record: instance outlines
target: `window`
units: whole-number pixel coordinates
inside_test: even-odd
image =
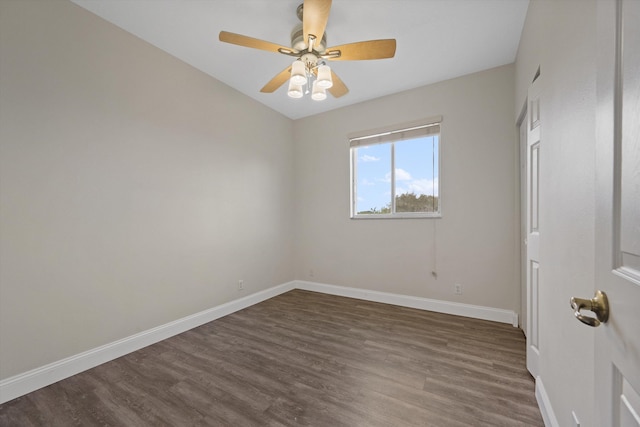
[[[418,122],[350,136],[351,174],[351,218],[396,218],[441,217],[441,207],[439,189],[440,153],[440,125],[442,118],[438,117]]]

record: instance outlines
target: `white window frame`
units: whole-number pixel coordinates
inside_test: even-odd
[[[399,219],[422,218],[442,218],[442,174],[441,170],[442,160],[442,115],[419,120],[375,129],[348,134],[350,158],[350,219]],[[438,210],[434,212],[395,212],[396,205],[395,184],[395,154],[394,145],[392,145],[391,154],[391,214],[357,214],[357,160],[354,155],[354,148],[378,144],[402,141],[428,135],[438,135]]]

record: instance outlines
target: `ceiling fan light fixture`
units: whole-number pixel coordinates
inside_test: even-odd
[[[288,96],[292,98],[299,98],[303,97],[304,94],[302,85],[298,85],[290,81],[287,93]]]
[[[313,82],[313,84],[311,98],[316,101],[320,101],[325,100],[327,96],[325,88],[324,88],[319,85],[317,80]]]
[[[317,85],[324,89],[332,88],[333,84],[330,67],[326,65],[320,65],[318,68],[317,81]]]
[[[291,80],[290,78],[292,84],[301,86],[307,83],[306,68],[305,64],[301,60],[297,60],[293,62],[291,72]]]
[[[312,100],[326,100],[328,90],[334,98],[338,98],[348,93],[348,89],[339,77],[327,66],[324,60],[375,60],[395,57],[396,39],[378,39],[345,44],[328,48],[326,28],[331,6],[332,0],[304,0],[295,12],[302,23],[295,26],[291,34],[291,47],[282,46],[278,44],[255,38],[225,31],[219,32],[219,41],[255,49],[283,54],[297,59],[294,63],[277,74],[260,89],[260,93],[273,93],[289,80],[288,97],[299,98],[309,93],[312,87]]]

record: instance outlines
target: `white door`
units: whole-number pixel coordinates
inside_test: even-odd
[[[540,236],[539,223],[539,186],[541,129],[540,116],[540,76],[532,84],[528,91],[527,120],[527,209],[526,239],[527,249],[526,263],[527,301],[526,342],[527,346],[527,368],[534,378],[539,375],[539,344],[538,311],[539,261],[539,240]]]
[[[595,329],[595,404],[597,420],[595,426],[640,426],[640,1],[636,0],[598,1],[598,68],[597,87],[598,91],[596,161],[596,287],[607,295],[609,304],[609,320]]]

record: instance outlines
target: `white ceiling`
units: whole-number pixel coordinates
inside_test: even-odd
[[[391,59],[368,61],[334,61],[329,64],[349,88],[349,93],[338,99],[328,96],[325,101],[312,101],[308,96],[295,100],[286,96],[286,84],[272,94],[259,93],[262,86],[291,63],[293,58],[284,55],[218,42],[219,31],[224,30],[288,46],[292,28],[299,22],[294,11],[303,0],[71,0],[77,4],[292,119],[304,117],[352,104],[514,62],[529,0],[334,0],[326,29],[328,46],[374,39],[395,38],[397,42],[396,56]]]

